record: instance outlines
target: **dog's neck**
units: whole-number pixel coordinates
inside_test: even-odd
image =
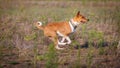
[[[69,24],[71,28],[72,32],[74,32],[77,27],[78,23],[77,25],[77,21],[76,23],[72,18],[69,22]]]

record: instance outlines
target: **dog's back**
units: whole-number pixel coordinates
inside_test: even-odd
[[[70,27],[68,22],[57,22],[59,23],[55,22],[54,23],[50,23],[45,26],[44,27],[44,34],[47,36],[56,36],[56,32],[59,31],[61,33],[65,35],[68,35],[71,31]]]

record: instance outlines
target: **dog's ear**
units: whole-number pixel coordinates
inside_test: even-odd
[[[76,16],[79,17],[80,13],[80,11],[78,11]]]

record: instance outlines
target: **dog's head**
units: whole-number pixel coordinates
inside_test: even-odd
[[[73,19],[73,21],[77,22],[77,24],[81,23],[85,23],[90,20],[84,17],[84,16],[80,14],[80,12],[79,10],[77,14]]]

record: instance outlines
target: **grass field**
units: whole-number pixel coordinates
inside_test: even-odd
[[[112,1],[104,0],[99,0],[91,1],[93,0],[69,1],[50,1],[28,0],[0,0],[0,68],[119,68],[120,66],[120,29],[120,1],[118,0],[110,0]],[[85,24],[81,24],[76,30],[76,32],[70,35],[71,41],[72,39],[72,44],[64,46],[65,50],[61,50],[61,51],[54,49],[54,46],[51,40],[44,36],[43,31],[39,30],[34,26],[34,22],[38,21],[42,21],[44,26],[45,25],[50,22],[59,21],[68,21],[73,17],[76,15],[77,11],[80,11],[81,14],[90,19],[90,21]]]

